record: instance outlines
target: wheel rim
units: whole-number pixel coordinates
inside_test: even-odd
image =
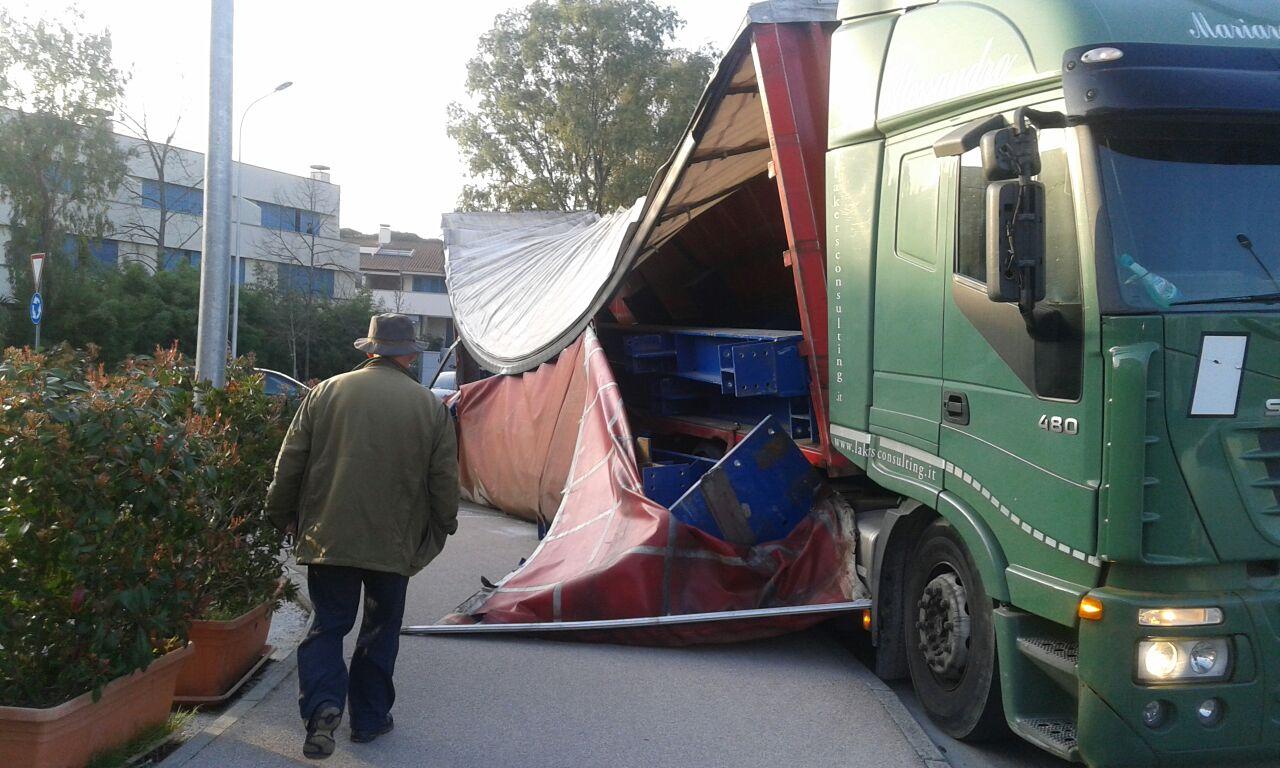
[[[939,682],[954,685],[962,678],[967,665],[970,636],[970,621],[966,591],[957,574],[949,570],[936,576],[926,584],[918,601],[916,626],[919,651],[928,668]]]

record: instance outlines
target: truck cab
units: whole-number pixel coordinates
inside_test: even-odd
[[[864,516],[861,555],[877,605],[871,626],[884,676],[909,674],[930,717],[957,738],[987,736],[1004,726],[1067,759],[1098,765],[1180,765],[1280,759],[1280,219],[1280,10],[1245,2],[1102,0],[842,0],[831,46],[826,202],[830,438],[838,453],[902,503]]]

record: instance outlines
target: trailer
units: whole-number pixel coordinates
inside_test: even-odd
[[[672,505],[765,419],[770,420],[858,511],[856,565],[874,602],[866,617],[879,676],[910,678],[929,717],[957,738],[986,738],[1008,730],[1065,759],[1100,766],[1220,764],[1280,760],[1280,247],[1280,76],[1280,10],[1241,0],[846,0],[755,4],[708,86],[684,137],[642,201],[614,223],[623,234],[555,338],[501,359],[462,333],[480,367],[515,374],[547,360],[593,326],[617,377],[627,415],[646,441],[644,492]]]

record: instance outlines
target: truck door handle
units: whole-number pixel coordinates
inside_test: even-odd
[[[970,414],[968,398],[964,393],[949,391],[943,393],[943,408],[944,418],[947,422],[963,426],[967,426],[970,422]]]

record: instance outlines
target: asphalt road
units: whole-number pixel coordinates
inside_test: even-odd
[[[759,642],[678,649],[631,647],[514,638],[402,637],[397,673],[396,731],[372,744],[354,745],[341,729],[336,753],[325,766],[469,766],[492,768],[679,766],[750,768],[754,766],[943,767],[943,754],[957,768],[976,766],[1059,768],[1063,765],[1016,741],[974,749],[951,741],[906,714],[913,704],[909,688],[888,689],[865,669],[836,634],[820,629]],[[405,623],[431,623],[474,592],[482,575],[496,581],[536,544],[534,527],[482,509],[469,507],[462,512],[460,531],[437,561],[411,582]],[[303,730],[296,710],[297,680],[295,673],[185,764],[191,768],[273,767],[306,764],[300,752]]]

